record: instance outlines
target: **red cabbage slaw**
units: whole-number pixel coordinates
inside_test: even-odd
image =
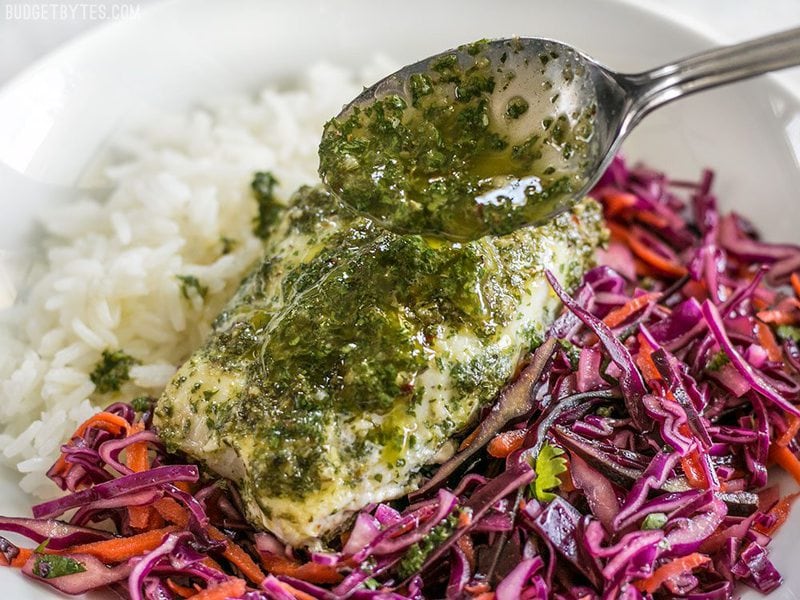
[[[570,296],[549,273],[550,285],[566,307],[519,377],[505,389],[457,454],[412,495],[395,503],[370,506],[358,514],[350,531],[323,553],[288,548],[268,533],[255,531],[246,523],[235,487],[168,453],[151,427],[151,405],[112,405],[79,428],[48,475],[69,494],[33,507],[33,519],[0,518],[0,529],[27,537],[40,546],[26,549],[0,537],[0,562],[20,568],[24,574],[71,595],[108,586],[133,599],[394,599],[438,597],[509,600],[516,598],[598,599],[679,597],[703,600],[731,598],[738,583],[769,593],[781,584],[781,577],[769,560],[767,546],[788,514],[793,498],[769,483],[767,469],[774,463],[800,481],[798,433],[800,426],[800,246],[761,243],[748,221],[736,214],[719,215],[711,188],[713,175],[707,170],[698,183],[672,181],[656,171],[629,167],[617,157],[592,194],[603,204],[612,239],[600,262]]]

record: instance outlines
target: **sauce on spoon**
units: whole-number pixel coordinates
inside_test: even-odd
[[[501,52],[480,40],[433,59],[416,72],[399,74],[392,85],[378,91],[370,102],[357,104],[326,124],[320,146],[320,173],[324,181],[347,204],[392,231],[440,236],[456,240],[472,240],[490,234],[501,235],[550,217],[567,197],[583,188],[596,108],[593,104],[579,112],[563,110],[570,103],[560,102],[561,90],[574,79],[570,64],[546,53],[532,58],[513,40],[507,40]]]

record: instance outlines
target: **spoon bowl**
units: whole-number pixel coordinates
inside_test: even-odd
[[[539,224],[570,208],[594,186],[632,128],[649,112],[679,97],[774,70],[800,64],[800,28],[733,46],[720,48],[642,73],[628,74],[616,73],[567,44],[543,38],[514,38],[470,43],[411,64],[366,89],[326,125],[320,149],[320,173],[327,186],[345,202],[393,231],[443,236],[456,240],[470,240],[489,234],[504,234],[523,226]]]

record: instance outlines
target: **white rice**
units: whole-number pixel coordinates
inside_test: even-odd
[[[45,232],[46,264],[41,266],[41,275],[21,304],[0,317],[0,460],[22,472],[21,487],[43,498],[57,491],[44,475],[64,442],[81,421],[109,402],[159,394],[178,366],[201,342],[213,319],[261,252],[261,241],[251,233],[257,207],[248,188],[255,170],[271,170],[280,181],[279,194],[285,197],[302,184],[317,182],[317,148],[323,123],[360,91],[362,85],[392,70],[387,60],[376,60],[360,75],[332,66],[319,65],[302,76],[293,90],[266,89],[256,97],[233,96],[181,115],[164,116],[112,143],[100,176],[111,191],[107,198],[87,198],[40,215]],[[118,393],[98,394],[89,377],[105,349],[124,351],[141,362],[131,369],[131,380]],[[205,298],[191,292],[185,299],[178,275],[193,275],[209,290]],[[222,237],[236,240],[232,252],[222,255]]]

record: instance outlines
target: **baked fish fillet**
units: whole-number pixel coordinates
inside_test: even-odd
[[[387,232],[366,219],[350,215],[320,188],[304,188],[296,193],[272,233],[263,262],[254,269],[216,320],[207,342],[181,367],[158,402],[154,422],[170,448],[179,450],[238,483],[250,522],[293,545],[318,547],[364,505],[398,497],[416,487],[421,467],[445,460],[455,449],[451,438],[471,424],[481,406],[489,402],[512,374],[521,355],[537,344],[560,305],[545,281],[544,270],[550,268],[567,287],[574,286],[594,259],[594,251],[606,235],[598,204],[588,199],[544,226],[461,244]]]

